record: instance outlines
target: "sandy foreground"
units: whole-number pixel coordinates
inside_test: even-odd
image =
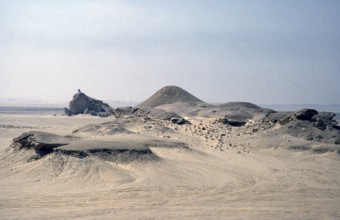
[[[35,161],[27,160],[32,156],[29,151],[15,152],[10,146],[12,139],[27,131],[33,130],[50,132],[61,135],[71,134],[73,130],[86,125],[111,121],[113,117],[103,118],[87,116],[77,116],[73,117],[40,115],[0,115],[0,219],[340,219],[340,155],[334,152],[319,154],[306,151],[291,151],[281,147],[291,137],[269,137],[269,143],[261,143],[261,137],[238,134],[236,130],[225,136],[222,143],[212,138],[208,140],[195,128],[209,124],[209,119],[192,119],[192,125],[167,125],[178,131],[170,136],[164,137],[160,134],[151,131],[147,134],[176,141],[184,141],[191,148],[151,148],[152,152],[161,158],[159,161],[120,163],[105,161],[95,157],[79,158],[62,155],[49,155]]]

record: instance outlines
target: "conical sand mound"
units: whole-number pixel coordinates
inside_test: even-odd
[[[181,88],[176,86],[167,86],[156,92],[156,93],[146,100],[138,105],[138,107],[149,106],[154,107],[166,104],[183,103],[204,103],[204,102]]]

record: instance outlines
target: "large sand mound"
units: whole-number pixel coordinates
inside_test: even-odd
[[[204,102],[188,92],[181,88],[176,86],[166,86],[158,91],[153,95],[149,98],[138,105],[137,107],[149,106],[154,107],[167,104],[182,103],[203,104],[204,104]]]

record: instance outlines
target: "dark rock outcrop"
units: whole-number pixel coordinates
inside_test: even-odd
[[[239,127],[243,126],[248,122],[246,121],[252,118],[252,115],[248,113],[244,112],[239,112],[241,113],[235,113],[227,115],[220,119],[219,120],[221,123],[233,126]]]
[[[51,152],[54,148],[66,145],[72,142],[72,138],[65,137],[45,132],[35,131],[29,131],[31,132],[24,133],[18,137],[13,139],[13,147],[22,148],[31,148],[35,150],[37,152]]]
[[[311,120],[313,116],[318,114],[318,111],[317,111],[313,109],[303,109],[294,113],[295,117],[300,120]]]
[[[103,102],[103,101],[92,98],[88,96],[84,93],[79,90],[73,97],[69,104],[69,108],[65,108],[64,110],[67,115],[72,116],[70,115],[85,114],[90,114],[95,116],[106,117],[112,115],[113,111],[113,110],[108,104]]]
[[[137,109],[138,108],[134,108],[129,106],[130,107],[123,107],[117,108],[113,110],[113,114],[114,114],[116,118],[119,118],[124,116],[133,114]]]
[[[48,154],[55,152],[66,155],[82,158],[90,156],[95,156],[107,160],[117,162],[129,162],[141,160],[145,161],[148,160],[157,160],[159,159],[150,149],[145,143],[141,142],[131,143],[127,141],[111,141],[111,142],[96,140],[85,140],[69,137],[65,137],[50,133],[34,131],[30,131],[29,133],[24,133],[18,137],[13,139],[12,147],[19,149],[35,149],[36,155],[32,158],[35,160],[40,158]]]
[[[13,139],[12,147],[18,150],[22,150],[33,149],[36,154],[27,161],[29,162],[39,159],[49,154],[61,154],[81,158],[92,156],[98,157],[102,159],[115,162],[126,163],[134,161],[155,161],[161,159],[151,151],[150,147],[167,148],[183,148],[188,149],[187,145],[182,142],[174,141],[158,138],[145,137],[144,135],[139,135],[129,131],[120,125],[116,126],[116,122],[109,122],[96,125],[90,125],[80,129],[78,131],[87,132],[93,135],[110,134],[110,132],[117,134],[129,134],[127,135],[120,135],[117,137],[113,136],[108,140],[102,140],[95,138],[83,138],[72,136],[62,136],[46,132],[32,131],[23,134],[18,137]],[[101,131],[106,131],[105,133],[101,133]]]
[[[333,119],[335,115],[334,113],[326,112],[319,112],[313,109],[304,109],[294,112],[286,112],[270,114],[263,120],[262,127],[270,128],[278,123],[282,126],[278,129],[284,133],[287,133],[295,137],[299,137],[304,139],[308,141],[313,141],[329,143],[335,144],[340,138],[340,131],[339,126],[337,121]]]
[[[244,126],[246,123],[246,121],[242,120],[233,119],[223,118],[219,120],[221,123],[233,126],[238,127]]]
[[[54,149],[55,152],[79,158],[83,158],[91,156],[94,156],[104,160],[112,162],[127,163],[135,161],[150,161],[159,160],[160,158],[152,152],[149,147],[142,143],[131,143],[127,141],[111,141],[89,140],[79,140],[68,145],[60,147]]]

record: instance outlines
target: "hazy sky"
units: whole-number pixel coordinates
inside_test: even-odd
[[[182,0],[156,1],[126,0],[122,1],[106,0],[7,0],[0,0],[0,98],[21,98],[51,100],[70,100],[72,96],[79,88],[89,95],[99,99],[142,101],[165,85],[178,85],[205,101],[211,102],[248,101],[259,104],[274,103],[315,103],[319,104],[340,103],[340,0],[293,0],[250,0],[246,1],[238,0]]]

